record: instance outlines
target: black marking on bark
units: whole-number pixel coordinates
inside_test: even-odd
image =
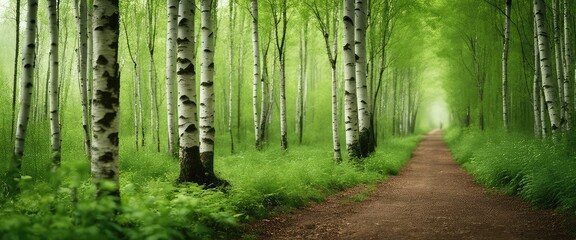
[[[194,64],[187,64],[189,65],[184,68],[179,68],[177,72],[178,75],[189,74],[195,74],[195,69]]]
[[[188,24],[188,19],[184,17],[185,18],[181,18],[178,22],[178,26],[180,27],[183,27],[188,25],[187,22]]]
[[[207,67],[213,69],[214,67],[214,62],[213,62]]]
[[[355,55],[355,59],[357,62],[360,58],[356,53]]]
[[[105,28],[102,26],[98,26],[94,28],[94,31],[101,31]]]
[[[113,161],[114,160],[113,157],[113,153],[111,152],[105,152],[104,154],[99,157],[97,161],[100,162],[105,163],[109,163]]]
[[[108,21],[108,27],[115,32],[118,32],[119,28],[120,30],[119,19],[119,15],[118,11],[116,11],[110,15],[106,17]],[[117,0],[112,0],[112,2],[116,2],[116,7],[118,3],[118,1]]]
[[[30,82],[28,82],[25,87],[26,88],[32,88],[33,86],[34,85]]]
[[[210,145],[214,145],[214,140],[212,139],[206,138],[202,138],[202,143],[208,144]]]
[[[103,55],[99,55],[97,59],[96,63],[100,65],[106,65],[108,64],[108,60]]]
[[[346,51],[351,50],[351,47],[349,43],[346,43],[343,48],[345,52]]]
[[[108,138],[111,143],[115,146],[118,146],[119,140],[118,136],[118,132],[114,132],[116,133],[112,133],[108,135]]]
[[[185,130],[186,133],[192,133],[197,131],[198,129],[195,124],[190,124]]]
[[[202,81],[201,86],[207,87],[209,87],[213,86],[213,82],[203,82]]]
[[[352,19],[348,16],[344,16],[343,18],[343,22],[344,20],[345,24],[348,24],[353,25],[354,24]]]
[[[117,114],[116,112],[108,112],[110,113],[106,113],[100,120],[96,121],[96,123],[103,126],[107,128],[111,127],[112,121],[116,118]]]
[[[33,66],[30,64],[26,64],[25,63],[24,68],[28,69],[29,68]]]
[[[185,105],[192,105],[196,103],[192,101],[191,101],[189,97],[186,95],[181,95],[179,99],[180,99],[181,103]]]

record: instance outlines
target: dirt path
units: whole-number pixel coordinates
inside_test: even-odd
[[[411,160],[399,176],[392,177],[389,181],[378,184],[377,189],[368,199],[360,203],[351,201],[351,197],[363,191],[362,187],[354,188],[329,198],[327,202],[296,211],[292,213],[257,222],[251,226],[251,232],[261,239],[575,239],[567,234],[568,225],[574,225],[566,223],[563,217],[549,210],[534,210],[518,198],[485,190],[474,182],[472,178],[457,165],[442,139],[440,132],[436,131],[426,136],[416,149]]]

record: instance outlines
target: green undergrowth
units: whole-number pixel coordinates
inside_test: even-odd
[[[481,183],[489,187],[502,189],[511,194],[519,195],[535,206],[543,208],[554,208],[567,212],[571,215],[576,215],[576,159],[568,154],[567,145],[564,141],[554,142],[550,140],[540,140],[525,136],[494,132],[483,132],[457,129],[453,128],[445,132],[444,137],[447,142],[457,161]]]
[[[286,152],[271,149],[261,152],[253,150],[225,156],[217,156],[215,168],[219,175],[231,184],[227,189],[205,190],[195,184],[183,185],[173,184],[179,172],[178,161],[163,153],[156,153],[148,149],[136,153],[126,146],[120,150],[120,167],[121,207],[112,211],[115,205],[112,199],[94,200],[95,190],[89,178],[90,164],[78,147],[63,153],[62,168],[53,176],[46,171],[50,165],[46,151],[31,152],[24,159],[24,176],[20,181],[22,192],[14,199],[0,199],[0,239],[223,239],[240,237],[245,223],[316,202],[322,201],[329,195],[359,184],[368,184],[384,179],[389,175],[398,173],[421,138],[415,136],[399,139],[391,139],[381,142],[376,153],[359,164],[346,163],[334,164],[330,147],[306,146],[293,146]],[[38,142],[35,148],[46,148],[47,144]],[[81,141],[81,139],[73,139],[69,141]]]

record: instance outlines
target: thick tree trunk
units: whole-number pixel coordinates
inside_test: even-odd
[[[87,6],[86,0],[75,0],[75,6],[78,40],[79,47],[77,51],[78,57],[78,67],[80,91],[82,110],[82,121],[85,144],[85,155],[91,157],[90,148],[91,145],[90,140],[91,139],[90,132],[91,129],[88,102],[87,64],[88,61],[87,56]]]
[[[344,11],[343,15],[344,33],[343,51],[344,59],[345,102],[345,118],[346,140],[349,159],[357,159],[361,157],[358,132],[358,109],[356,91],[355,60],[356,56],[354,48],[354,1],[350,0],[344,0]]]
[[[61,141],[60,132],[59,109],[58,75],[59,61],[59,21],[57,0],[47,0],[50,30],[50,65],[49,70],[50,74],[49,83],[49,91],[50,98],[49,102],[51,139],[52,161],[52,170],[55,171],[60,166],[61,156]]]
[[[95,59],[93,60],[94,72],[94,96],[92,110],[92,155],[91,168],[92,176],[96,184],[98,196],[104,196],[108,195],[118,197],[118,203],[120,195],[118,177],[118,154],[120,115],[119,109],[120,105],[120,75],[118,61],[119,15],[119,10],[118,1],[112,0],[94,0],[94,9],[93,18],[94,30],[93,34],[94,42],[94,53]],[[102,187],[105,181],[113,183],[112,187],[108,186]]]
[[[204,168],[200,160],[199,143],[199,136],[197,114],[195,68],[195,61],[194,20],[195,10],[196,6],[193,0],[180,0],[179,5],[178,31],[177,44],[178,48],[177,63],[178,89],[178,112],[179,116],[178,121],[180,142],[179,140],[180,175],[176,182],[195,182],[201,184],[205,184]]]
[[[573,70],[574,69],[572,55],[572,43],[570,25],[570,6],[568,0],[564,0],[563,3],[564,10],[563,14],[564,20],[564,81],[563,83],[564,87],[564,91],[563,102],[562,107],[566,121],[566,129],[571,131],[572,125],[572,113],[573,101],[572,96],[571,85]]]
[[[355,68],[356,72],[356,93],[358,109],[358,123],[360,154],[361,157],[366,157],[374,151],[374,142],[372,138],[371,130],[369,99],[367,88],[367,78],[366,47],[367,12],[367,7],[368,3],[364,0],[356,0],[355,3],[355,35],[354,33],[356,62]]]
[[[506,16],[504,34],[504,43],[502,59],[502,85],[503,119],[504,129],[508,130],[509,126],[508,105],[508,59],[509,55],[510,35],[510,20],[511,16],[512,0],[506,0],[506,8],[505,12]]]
[[[168,18],[167,19],[167,25],[166,58],[166,93],[167,115],[168,139],[168,149],[171,154],[177,155],[176,146],[177,141],[176,128],[175,110],[174,102],[175,98],[173,93],[174,87],[174,82],[176,78],[176,57],[177,53],[176,50],[178,15],[178,0],[168,0],[167,5]]]
[[[29,0],[27,7],[28,11],[26,17],[26,29],[22,52],[22,74],[20,84],[20,101],[21,105],[18,116],[13,157],[10,163],[6,178],[10,181],[8,184],[8,194],[12,194],[18,191],[17,181],[21,176],[21,172],[22,158],[24,154],[24,150],[26,134],[30,112],[31,100],[33,90],[34,68],[35,70],[36,29],[38,4],[38,0]]]
[[[556,107],[556,103],[554,85],[552,78],[552,69],[550,59],[550,49],[548,36],[548,32],[546,29],[546,19],[545,15],[546,11],[546,7],[543,0],[534,0],[534,16],[536,20],[536,25],[538,33],[538,39],[540,59],[540,64],[542,79],[542,85],[543,89],[552,131],[552,135],[557,135],[560,129],[560,120],[558,114],[559,113]]]
[[[201,68],[200,95],[200,146],[200,158],[203,165],[208,186],[222,184],[216,176],[214,172],[214,145],[215,141],[214,114],[214,103],[215,103],[213,86],[214,74],[214,34],[213,29],[212,0],[201,0],[201,33],[202,37]]]
[[[258,19],[258,0],[251,0],[252,29],[253,60],[253,83],[252,85],[253,115],[255,138],[255,145],[257,150],[261,149],[262,145],[262,140],[260,132],[260,119],[264,114],[264,103],[261,107],[260,118],[258,112],[258,84],[261,80],[260,73],[260,49],[259,42]],[[262,90],[264,90],[264,84],[262,84]],[[264,95],[262,94],[261,98],[264,99]]]

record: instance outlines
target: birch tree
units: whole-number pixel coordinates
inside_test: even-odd
[[[21,106],[18,115],[16,134],[13,157],[8,170],[6,179],[11,180],[8,184],[8,193],[10,194],[18,191],[17,185],[17,181],[21,176],[21,172],[22,158],[24,154],[24,149],[27,129],[30,111],[32,93],[34,84],[35,55],[36,43],[36,28],[37,20],[38,0],[29,0],[27,6],[28,11],[26,15],[26,20],[25,33],[22,51],[22,73],[20,83],[20,100]]]
[[[195,48],[194,35],[194,26],[195,10],[196,6],[194,0],[179,0],[178,29],[177,45],[178,49],[177,60],[178,92],[178,114],[179,143],[180,173],[177,182],[189,182],[204,183],[205,181],[203,164],[200,160],[198,122],[196,96]]]
[[[214,82],[214,43],[213,20],[212,10],[213,12],[212,0],[201,0],[201,33],[202,37],[201,66],[200,97],[200,159],[204,167],[204,172],[206,179],[206,185],[218,185],[219,181],[214,172],[214,140],[215,135],[214,120],[214,106],[215,102],[213,86]]]
[[[233,126],[232,116],[233,112],[233,91],[234,89],[233,84],[234,74],[233,76],[234,64],[233,58],[234,56],[234,46],[235,32],[234,34],[235,19],[234,2],[230,0],[229,5],[230,14],[229,12],[229,39],[230,40],[228,61],[229,67],[229,84],[228,107],[228,130],[230,137],[231,153],[234,153],[234,147]]]
[[[261,80],[260,71],[260,47],[259,42],[258,19],[258,0],[251,0],[252,31],[253,62],[253,72],[252,95],[252,99],[255,137],[255,143],[256,149],[262,149],[262,140],[260,132],[260,119],[258,111],[258,84]],[[264,100],[264,94],[260,97]],[[264,115],[263,111],[259,114]],[[264,110],[264,106],[260,109]],[[264,84],[262,88],[264,91]],[[264,103],[264,101],[261,102]]]
[[[16,114],[16,105],[18,76],[18,63],[20,47],[20,7],[21,5],[20,0],[16,0],[15,23],[15,41],[14,58],[13,75],[12,98],[11,124],[11,128],[10,139],[14,139],[14,133]]]
[[[572,110],[573,104],[571,86],[570,84],[572,80],[574,65],[573,67],[572,50],[572,46],[573,42],[571,38],[572,37],[570,24],[574,22],[570,18],[571,15],[569,1],[567,0],[563,0],[564,36],[564,79],[563,83],[564,87],[563,89],[564,91],[563,102],[562,107],[566,121],[566,129],[571,131],[572,125]]]
[[[564,55],[563,54],[562,33],[560,19],[559,0],[552,0],[553,27],[554,37],[554,54],[556,70],[556,78],[558,90],[558,101],[560,104],[559,114],[560,116],[560,128],[564,128],[566,123],[565,113],[564,108],[564,93],[563,86],[564,78],[563,59]]]
[[[534,0],[534,17],[536,21],[536,25],[538,36],[538,40],[540,60],[539,63],[542,79],[542,86],[544,93],[545,100],[551,125],[552,134],[557,136],[560,126],[560,121],[556,107],[556,102],[552,78],[552,72],[550,60],[550,50],[547,27],[546,26],[546,7],[543,0]]]
[[[90,140],[91,139],[90,132],[90,118],[88,110],[87,81],[87,66],[88,64],[87,53],[87,4],[86,0],[75,0],[74,4],[76,17],[78,44],[77,55],[78,63],[78,78],[80,87],[80,91],[82,110],[82,121],[85,143],[85,152],[86,156],[90,157],[90,149],[91,145]]]
[[[288,146],[287,133],[286,106],[285,74],[286,72],[285,67],[286,63],[286,59],[285,52],[286,48],[285,43],[286,43],[287,23],[288,23],[287,16],[287,1],[282,1],[278,4],[272,1],[271,0],[270,5],[273,19],[274,23],[274,29],[277,51],[279,59],[280,67],[280,115],[281,147],[282,150],[287,150]]]
[[[155,45],[157,30],[157,12],[158,7],[156,1],[147,0],[146,2],[148,29],[147,34],[147,44],[149,56],[148,83],[150,94],[150,126],[152,131],[154,131],[153,137],[156,142],[157,151],[160,152],[159,120],[159,109],[157,95],[157,81],[156,77],[154,56],[155,50]]]
[[[350,0],[344,0],[343,16],[344,31],[343,54],[344,61],[345,101],[345,118],[346,140],[349,159],[356,159],[362,156],[360,150],[358,131],[358,109],[356,93],[355,57],[354,43],[355,39],[354,28],[354,1]]]
[[[541,98],[540,100],[541,93],[540,84],[541,86],[540,79],[540,73],[539,62],[538,37],[537,30],[535,26],[533,28],[533,37],[534,35],[533,46],[534,64],[533,85],[532,100],[534,120],[534,133],[536,138],[541,138],[543,135],[542,131],[541,112],[540,106]],[[534,25],[537,22],[533,21]]]
[[[59,108],[58,74],[59,68],[59,21],[57,0],[47,0],[48,15],[50,28],[50,63],[49,70],[50,74],[49,83],[50,101],[49,101],[51,140],[51,148],[52,152],[51,155],[52,159],[53,171],[57,169],[60,165],[61,157],[61,144],[60,131]]]
[[[118,155],[120,112],[119,113],[120,97],[120,75],[118,61],[119,17],[119,8],[117,0],[94,0],[93,5],[93,24],[94,28],[93,33],[94,58],[92,63],[93,67],[94,85],[94,96],[92,104],[92,150],[91,167],[92,177],[96,184],[98,196],[109,195],[119,197],[118,175],[119,171],[118,166]],[[102,187],[103,180],[113,183],[113,187]]]
[[[510,20],[511,16],[512,0],[506,0],[505,19],[504,39],[504,43],[502,59],[502,95],[503,119],[504,129],[508,130],[509,119],[508,114],[508,92],[507,88],[508,84],[508,59],[509,55],[510,33]]]
[[[178,18],[178,0],[168,0],[167,5],[167,11],[168,15],[167,20],[167,30],[166,53],[166,96],[167,116],[168,138],[168,149],[171,154],[176,154],[175,146],[178,140],[176,138],[176,126],[174,115],[175,115],[174,96],[173,89],[174,91],[174,83],[176,76],[176,53],[177,48],[176,43],[178,31],[177,32]]]
[[[362,157],[367,157],[370,153],[374,152],[374,143],[373,139],[370,119],[371,119],[370,113],[369,100],[366,77],[367,77],[366,46],[367,13],[367,7],[368,3],[364,0],[355,0],[355,30],[354,39],[356,62],[355,66],[356,74],[356,93],[358,109],[358,123],[360,155]]]

